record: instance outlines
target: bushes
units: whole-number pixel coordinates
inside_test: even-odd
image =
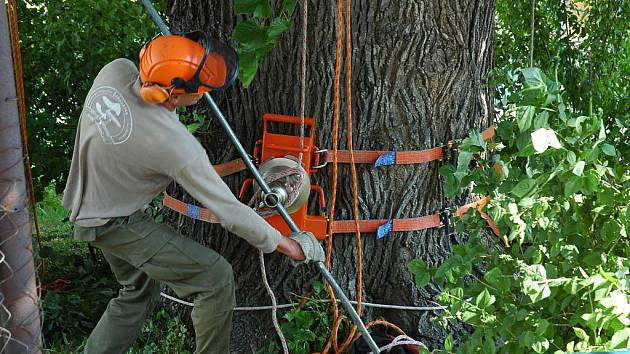
[[[583,115],[564,100],[560,82],[548,79],[538,68],[521,69],[517,81],[510,83],[517,93],[507,97],[507,105],[497,125],[497,141],[486,144],[475,132],[461,142],[457,166],[444,166],[440,171],[446,181],[445,189],[451,198],[471,184],[473,193],[492,196],[489,212],[501,230],[507,233],[512,247],[504,249],[499,246],[489,247],[484,231],[486,224],[473,210],[456,221],[457,231],[469,234],[467,242],[454,246],[452,257],[430,272],[434,281],[444,287],[438,301],[448,307],[440,320],[444,324],[451,320],[463,321],[472,327],[472,335],[457,339],[457,352],[512,353],[607,350],[628,347],[630,343],[630,259],[630,246],[627,231],[630,227],[630,172],[627,167],[628,147],[605,125],[601,115]],[[410,264],[420,287],[428,282],[427,269],[422,259]],[[473,159],[485,151],[486,159]],[[618,129],[629,129],[621,124]]]

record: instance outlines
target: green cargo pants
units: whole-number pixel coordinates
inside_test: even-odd
[[[211,353],[224,354],[229,353],[232,313],[235,303],[233,273],[230,264],[216,252],[182,236],[168,226],[156,223],[145,213],[139,211],[127,217],[113,218],[105,226],[87,228],[75,226],[75,238],[89,241],[91,245],[101,249],[117,280],[122,286],[118,297],[112,300],[88,339],[85,352],[89,354],[98,353],[126,353],[142,329],[143,323],[159,300],[160,283],[167,285],[180,297],[194,296],[194,307],[191,315],[196,335],[196,353]]]

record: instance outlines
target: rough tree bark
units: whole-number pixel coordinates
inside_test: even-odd
[[[418,0],[412,1],[354,0],[352,6],[354,148],[370,150],[411,150],[435,147],[450,139],[464,137],[472,128],[483,129],[491,124],[493,90],[487,83],[493,61],[494,1],[456,0]],[[301,22],[298,9],[294,15],[290,31],[283,36],[277,48],[265,59],[250,89],[244,90],[239,85],[216,97],[244,146],[249,150],[261,133],[261,116],[265,112],[299,115],[299,99]],[[432,285],[418,289],[406,265],[415,258],[423,258],[429,266],[441,263],[451,251],[451,242],[442,230],[434,229],[420,232],[395,233],[377,242],[373,234],[363,234],[364,282],[364,301],[404,305],[425,305],[437,295],[438,289]],[[360,218],[398,218],[419,216],[434,213],[445,205],[436,163],[374,170],[370,166],[358,165]],[[321,147],[331,147],[336,23],[336,1],[309,1],[306,115],[317,119],[317,144]],[[170,213],[166,219],[186,234],[221,253],[233,265],[238,285],[237,295],[238,305],[260,305],[270,303],[260,279],[255,250],[216,226],[190,220]],[[170,20],[175,30],[204,29],[222,38],[228,37],[237,20],[233,15],[231,1],[174,0],[169,3]],[[285,258],[277,254],[266,257],[270,282],[281,302],[288,301],[289,292],[304,294],[318,274],[314,269],[306,267],[292,269]],[[382,317],[397,324],[411,335],[432,346],[441,345],[446,332],[429,321],[436,313],[368,309],[367,319]],[[233,345],[235,352],[251,352],[266,336],[273,335],[269,312],[239,313],[235,316]],[[356,244],[353,234],[336,235],[334,242],[333,273],[350,298],[356,298]],[[202,140],[213,162],[220,163],[236,157],[235,151],[218,126]],[[340,164],[340,179],[335,219],[350,219],[352,207],[349,166]],[[330,194],[330,169],[326,168],[316,177],[316,181]],[[342,116],[340,148],[345,148],[346,134],[343,83],[342,79]],[[225,179],[235,192],[245,173]],[[188,198],[181,190],[171,189],[182,198]]]

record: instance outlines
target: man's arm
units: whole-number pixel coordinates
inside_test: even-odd
[[[296,241],[284,237],[249,207],[238,200],[212,167],[206,155],[202,154],[177,173],[174,177],[175,181],[183,187],[187,192],[211,211],[217,218],[224,228],[244,239],[253,246],[267,253],[277,250],[295,260],[304,260],[304,254],[300,246]]]

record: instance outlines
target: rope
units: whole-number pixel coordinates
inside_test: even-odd
[[[355,236],[357,245],[357,277],[357,312],[360,316],[362,313],[361,300],[362,302],[363,274],[362,247],[361,234],[359,224],[358,193],[358,182],[353,145],[352,97],[352,46],[351,13],[351,0],[346,0],[345,34],[346,36],[346,101],[347,127],[347,143],[350,154],[350,162],[352,182],[353,206],[353,215],[356,228]],[[347,338],[342,344],[338,351],[344,351],[353,341],[352,339],[357,331],[356,325],[353,325]]]
[[[352,129],[353,125],[352,116],[352,55],[351,0],[346,0],[345,16],[346,62],[346,101],[347,123],[347,141],[350,158],[353,198],[353,214],[356,231],[355,235],[357,243],[357,313],[361,316],[362,304],[362,274],[363,270],[362,253],[362,244],[359,221],[358,196],[358,180],[355,163]],[[339,99],[341,68],[341,49],[343,38],[343,0],[337,0],[337,31],[334,94],[334,104],[332,145],[333,161],[332,190],[329,223],[326,265],[330,270],[332,255],[332,227],[334,223],[334,209],[335,205],[338,179],[338,151]],[[341,345],[338,345],[337,334],[342,322],[348,322],[346,316],[340,316],[332,288],[328,285],[328,289],[333,305],[333,328],[321,354],[329,353],[331,346],[335,353],[340,353],[360,337],[361,333],[357,333],[357,327],[353,325],[348,336]],[[386,321],[377,320],[372,322],[365,327],[369,328],[376,324],[383,324],[391,328],[395,328],[404,336],[403,331],[396,326]]]
[[[379,348],[379,351],[382,352],[388,351],[394,347],[402,345],[416,345],[428,350],[427,346],[423,343],[405,335],[399,335],[389,344]],[[368,354],[373,354],[373,352],[369,352]]]
[[[40,251],[42,248],[42,240],[36,206],[35,192],[31,167],[27,138],[26,115],[25,94],[24,89],[22,65],[17,11],[16,0],[8,0],[8,15],[10,27],[10,32],[15,80],[18,102],[21,136],[23,151],[23,158],[26,176],[28,183],[29,200],[33,211],[33,219],[36,231],[36,239]],[[44,258],[40,258],[40,279],[43,280],[45,272],[45,262]]]
[[[446,307],[442,306],[410,306],[362,302],[362,306],[368,307],[390,309],[413,311],[429,311],[446,310]],[[304,301],[284,304],[277,304],[275,308],[280,309],[298,307],[298,308],[303,307],[306,301],[310,301],[322,303],[330,303],[333,301],[329,299],[306,299]],[[235,307],[233,311],[257,311],[270,310],[274,308],[272,304],[265,306],[245,306]],[[159,294],[165,298],[186,306],[193,307],[195,303],[188,302],[162,292]],[[357,301],[350,300],[350,303],[357,304]]]
[[[278,322],[277,315],[277,304],[275,296],[267,280],[264,258],[263,252],[259,250],[260,270],[261,268],[262,279],[265,287],[268,293],[272,303],[272,321],[277,334],[281,342],[284,354],[289,354],[289,353],[286,341]]]
[[[308,0],[302,0],[302,40],[301,63],[301,91],[300,114],[300,148],[299,159],[300,165],[302,164],[304,144],[305,129],[304,128],[305,124],[304,120],[305,114],[305,102],[306,70],[307,46],[307,27],[308,5]]]
[[[338,158],[337,154],[338,148],[339,124],[339,111],[340,102],[339,91],[341,71],[341,48],[343,39],[341,30],[343,13],[341,0],[337,0],[337,21],[335,70],[334,91],[334,95],[332,139],[332,149],[333,155],[332,168],[331,197],[329,213],[328,235],[326,255],[326,267],[330,271],[332,263],[332,253],[333,239],[332,226],[334,221],[338,179]],[[332,301],[333,311],[333,327],[338,326],[339,318],[339,309],[334,292],[331,285],[327,283],[327,290]],[[333,329],[322,351],[322,354],[328,353],[332,345],[337,350],[337,331]]]

